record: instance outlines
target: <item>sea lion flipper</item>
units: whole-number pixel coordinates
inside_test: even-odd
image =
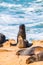
[[[26,60],[26,64],[28,64],[32,63],[36,61],[36,58],[32,56],[30,57]]]

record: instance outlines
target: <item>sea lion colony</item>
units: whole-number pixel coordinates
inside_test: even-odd
[[[21,26],[20,24],[19,31],[17,37],[17,44],[13,44],[14,47],[16,45],[20,48],[25,48],[27,49],[22,49],[16,52],[16,55],[29,55],[30,56],[26,61],[27,64],[38,61],[43,61],[43,47],[39,46],[32,47],[30,48],[26,48],[31,46],[33,45],[29,43],[26,39],[26,38],[25,25],[23,23]],[[6,39],[5,35],[4,35],[0,33],[0,48],[6,40]],[[10,45],[12,46],[12,42]],[[36,55],[37,50],[38,52]],[[41,51],[38,51],[39,50]],[[35,51],[36,51],[36,52],[35,53]]]
[[[39,46],[35,46],[29,49],[25,48],[27,49],[24,49],[17,51],[16,55],[22,55],[31,56],[26,60],[26,64],[28,64],[39,61],[43,61],[43,47]],[[35,53],[35,51],[36,51],[36,52]],[[38,52],[38,53],[37,54],[37,52]]]
[[[24,48],[32,46],[33,45],[29,43],[26,39],[26,38],[25,25],[23,24],[22,23],[19,27],[19,31],[17,37],[17,44],[11,44],[13,43],[9,44],[12,46],[16,46],[16,45],[20,48]],[[5,35],[1,33],[0,34],[0,48],[2,46],[5,41],[7,41]]]

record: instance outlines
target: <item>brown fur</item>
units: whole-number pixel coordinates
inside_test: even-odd
[[[24,51],[24,49],[17,51],[17,56],[18,54],[21,55],[27,55],[31,56],[40,52],[41,51],[43,51],[43,47],[39,46],[34,46],[36,47],[33,47],[29,49],[29,47],[27,50],[27,47]],[[21,51],[22,51],[22,52],[21,53]]]
[[[18,42],[17,46],[20,48],[25,48],[26,47],[26,43],[25,45],[23,38],[20,36],[19,35]]]
[[[23,39],[27,39],[26,38],[25,26],[24,24],[23,24],[19,26],[19,31],[17,37],[17,44],[18,42],[18,38],[20,35]]]
[[[29,47],[33,44],[29,44],[27,40],[26,41],[26,37],[25,26],[23,23],[22,25],[20,25],[18,34],[17,39],[17,46],[20,48],[24,48]]]
[[[26,61],[26,64],[33,63],[34,62],[43,61],[43,51],[42,51],[39,53],[29,57]]]

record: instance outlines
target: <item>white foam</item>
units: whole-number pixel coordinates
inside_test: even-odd
[[[34,26],[38,25],[43,24],[43,6],[42,8],[43,3],[42,0],[38,0],[36,1],[35,1],[29,4],[31,5],[27,7],[23,6],[25,5],[19,4],[12,4],[6,3],[4,2],[0,3],[0,6],[7,8],[7,12],[6,10],[3,10],[0,14],[0,30],[1,28],[0,32],[5,34],[7,38],[12,38],[16,39],[17,37],[18,30],[18,26],[9,26],[9,24],[19,24],[23,23],[27,26],[25,27],[29,27],[32,29],[28,31],[27,32],[27,38],[28,40],[32,40],[37,39],[35,40],[42,39],[43,39],[43,32],[42,34],[43,30],[42,28],[42,31],[41,29],[39,34],[38,30],[39,31],[39,29],[35,28],[37,30],[33,30],[32,27],[33,26]],[[23,12],[21,13],[16,14],[16,12]],[[23,16],[23,18],[20,18],[20,16]],[[11,14],[14,12],[15,14]],[[37,3],[35,2],[39,2],[40,3]],[[42,2],[40,2],[40,1],[41,1]],[[37,13],[37,11],[38,11],[38,12]],[[11,13],[10,14],[10,12],[11,12]],[[7,15],[7,13],[8,13],[8,14]],[[22,13],[23,13],[23,14],[22,15]]]
[[[21,7],[20,3],[19,5],[13,4],[2,2],[1,4],[0,2],[0,6],[9,7],[9,8],[14,7]]]

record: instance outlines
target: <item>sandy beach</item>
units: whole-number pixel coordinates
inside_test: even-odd
[[[43,65],[43,61],[38,62],[40,61],[28,64],[26,64],[26,59],[30,56],[17,56],[16,53],[20,48],[19,48],[16,46],[10,46],[10,43],[15,43],[17,41],[13,40],[8,40],[10,41],[6,41],[3,45],[3,47],[0,47],[0,65]],[[42,41],[38,42],[40,41],[34,41],[32,46],[34,46],[39,45],[37,46],[41,45],[42,47],[43,42]],[[43,50],[43,49],[42,48],[42,50]]]
[[[43,0],[0,0],[0,65],[43,65]]]

